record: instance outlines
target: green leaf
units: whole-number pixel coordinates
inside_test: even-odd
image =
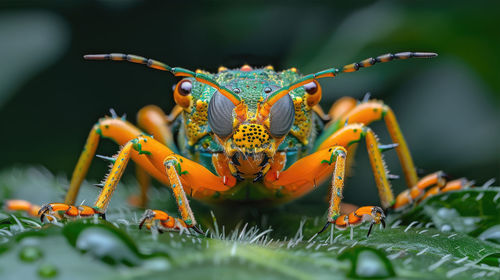
[[[500,188],[496,187],[488,188],[475,188],[459,191],[438,194],[423,201],[411,210],[398,216],[394,215],[391,219],[398,219],[404,224],[408,224],[414,221],[418,221],[421,223],[427,223],[431,222],[435,227],[444,231],[451,231],[462,232],[481,239],[496,242],[500,244],[500,215],[498,214],[500,210]]]
[[[403,214],[388,214],[393,223],[386,229],[375,227],[370,237],[366,237],[368,225],[362,225],[351,230],[341,231],[331,228],[319,236],[313,236],[323,226],[324,216],[302,217],[290,212],[288,208],[270,210],[265,222],[261,219],[254,221],[233,209],[229,214],[216,207],[217,222],[210,217],[211,208],[195,206],[195,211],[204,228],[209,228],[206,236],[192,235],[185,231],[159,233],[155,230],[138,230],[138,221],[141,211],[129,206],[111,207],[105,221],[93,218],[42,225],[37,219],[24,217],[24,213],[11,213],[0,210],[0,278],[17,278],[98,279],[197,279],[201,278],[234,279],[345,279],[349,278],[378,279],[498,279],[500,275],[500,246],[490,241],[497,241],[500,222],[493,212],[498,208],[498,188],[468,190],[438,195]],[[151,201],[154,207],[175,213],[175,205],[169,197],[170,193],[161,188]],[[48,173],[25,172],[26,176],[19,179],[19,188],[27,180],[38,180],[41,185],[50,185],[54,178]],[[121,200],[136,189],[134,185],[120,183],[122,193],[112,199]],[[463,220],[467,218],[476,221],[470,229]],[[15,192],[17,186],[13,180],[6,186]],[[234,226],[225,216],[240,219]],[[7,193],[2,191],[2,173],[0,177],[0,193]],[[57,187],[45,192],[58,193]],[[299,203],[289,207],[302,207]],[[445,222],[451,225],[444,228]]]

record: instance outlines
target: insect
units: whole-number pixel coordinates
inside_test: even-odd
[[[69,217],[104,215],[114,191],[130,159],[136,163],[142,201],[144,206],[151,176],[170,188],[177,204],[180,216],[176,218],[161,210],[146,210],[139,225],[155,226],[162,230],[188,227],[202,234],[189,203],[189,198],[209,203],[223,203],[229,201],[247,201],[285,203],[307,194],[319,184],[331,178],[330,198],[327,221],[321,232],[333,223],[340,230],[370,221],[369,235],[374,224],[385,224],[384,208],[401,209],[432,194],[468,187],[472,184],[465,179],[449,181],[444,173],[439,171],[419,179],[411,156],[393,111],[381,101],[366,99],[359,103],[351,97],[340,98],[326,114],[318,104],[323,94],[318,79],[332,78],[342,73],[352,72],[380,63],[401,59],[435,57],[434,53],[412,52],[382,55],[338,68],[333,68],[307,75],[302,75],[294,68],[276,72],[272,66],[256,69],[248,65],[233,70],[221,67],[213,74],[201,70],[193,71],[178,67],[171,67],[161,62],[134,55],[118,54],[100,54],[83,56],[88,60],[126,61],[165,71],[182,78],[175,86],[173,95],[176,105],[168,116],[156,105],[146,106],[138,112],[138,128],[112,112],[112,116],[102,118],[93,126],[73,173],[69,190],[63,203],[49,203],[40,208],[23,201],[9,201],[7,207],[12,210],[23,209],[42,217],[60,212]],[[340,208],[345,177],[357,145],[361,140],[365,142],[382,206],[364,206],[346,215],[341,215]],[[98,185],[102,189],[93,206],[74,206],[79,189],[94,156],[101,138],[107,138],[123,146],[118,154],[112,157],[99,156],[112,162],[111,170],[102,183]],[[395,197],[391,189],[390,180],[396,177],[388,172],[381,152],[395,148],[409,189]],[[377,120],[384,120],[393,143],[383,146],[368,125]]]

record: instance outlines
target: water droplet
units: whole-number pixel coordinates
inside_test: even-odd
[[[441,226],[441,231],[446,232],[448,232],[452,230],[452,227],[450,225],[446,224],[445,224]]]
[[[365,251],[360,252],[357,259],[355,272],[357,277],[368,278],[383,278],[388,277],[392,275],[388,269],[383,259],[373,252],[368,250],[363,250]]]
[[[27,246],[23,248],[22,248],[19,254],[19,256],[22,261],[29,262],[33,262],[41,258],[43,255],[42,251],[37,247],[33,246]]]
[[[40,277],[47,278],[51,278],[57,276],[58,272],[57,267],[51,264],[44,264],[40,266],[38,270],[38,274]]]
[[[102,259],[106,262],[112,264],[123,263],[130,265],[138,264],[140,261],[133,251],[117,236],[111,232],[105,229],[96,227],[97,228],[92,227],[84,230],[80,233],[76,242],[76,247],[81,250]]]
[[[439,208],[436,213],[436,215],[443,219],[448,219],[460,217],[460,215],[457,211],[456,209],[450,209],[446,208],[442,207],[444,208]]]
[[[142,268],[149,270],[159,271],[163,271],[168,269],[171,267],[169,262],[166,258],[160,257],[156,257],[147,260],[143,263]]]

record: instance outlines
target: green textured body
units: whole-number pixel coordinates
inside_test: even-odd
[[[217,174],[212,162],[212,153],[224,153],[224,149],[211,131],[207,121],[207,109],[211,98],[216,93],[216,89],[192,79],[193,89],[191,93],[193,100],[189,110],[184,110],[174,123],[173,131],[176,142],[176,147],[171,147],[182,155],[200,163],[215,174]],[[208,74],[221,85],[239,91],[239,95],[248,107],[248,116],[253,117],[257,109],[258,103],[266,98],[265,89],[270,87],[273,91],[302,77],[293,69],[277,72],[270,69],[263,68],[250,71],[232,70],[223,71],[216,74]],[[323,129],[323,123],[315,112],[304,101],[306,91],[301,87],[289,92],[295,107],[295,120],[291,129],[279,146],[278,151],[286,153],[286,162],[285,169],[301,158],[314,151]],[[221,202],[228,200],[266,200],[279,201],[279,192],[271,191],[261,182],[254,182],[250,180],[239,181],[230,191],[217,195]]]

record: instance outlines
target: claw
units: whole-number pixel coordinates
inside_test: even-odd
[[[384,220],[386,216],[382,208],[378,207],[374,207],[372,210],[372,216],[374,220],[377,224]]]
[[[371,233],[374,223],[373,221],[370,225],[369,229],[367,233],[367,237],[366,235],[367,239]]]
[[[139,229],[142,229],[143,226],[146,221],[150,220],[155,217],[155,214],[153,210],[149,209],[147,209],[141,218],[141,221],[139,225]]]
[[[141,221],[139,225],[139,229],[141,230],[146,220],[145,219]]]
[[[40,217],[41,222],[43,223],[44,221],[45,215],[47,211],[52,212],[52,208],[50,204],[46,204],[42,206],[38,212],[38,214]]]
[[[196,225],[192,227],[193,230],[198,233],[202,235],[205,235],[205,231],[204,233],[200,228],[199,229]]]
[[[331,223],[328,221],[327,221],[325,225],[317,234],[318,235],[325,231],[327,229]]]

